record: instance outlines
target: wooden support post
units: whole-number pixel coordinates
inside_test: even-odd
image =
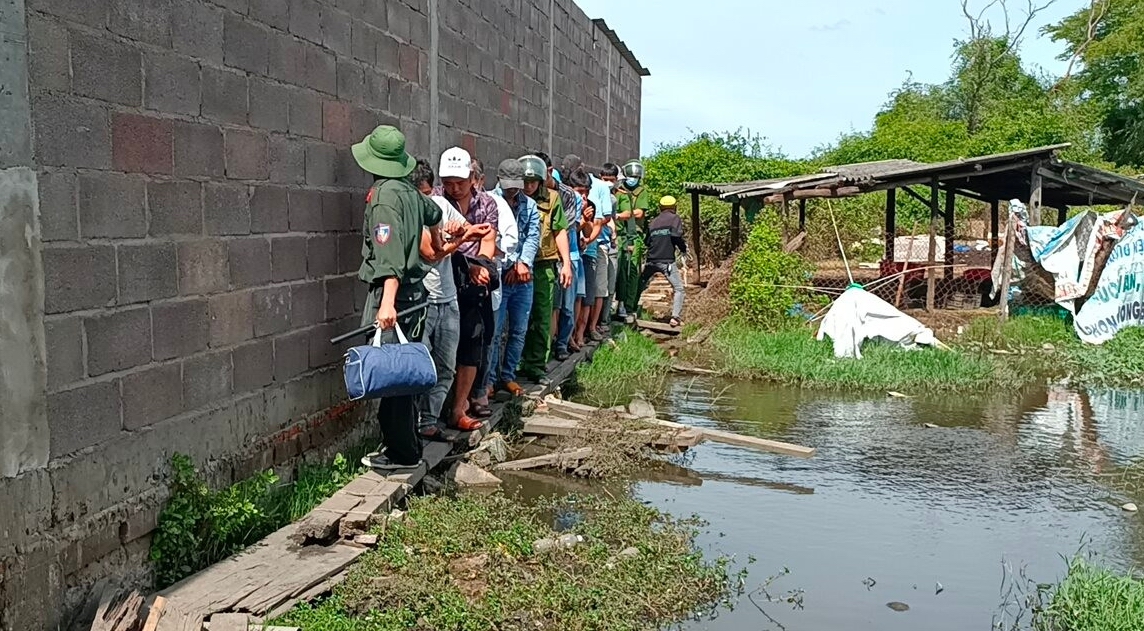
[[[1009,311],[1008,298],[1012,274],[1012,264],[1014,248],[1014,243],[1016,239],[1014,214],[1010,208],[1007,214],[1007,224],[1005,236],[1005,245],[1001,254],[1002,258],[1001,286],[998,294],[1000,303],[1000,319],[1003,324],[1008,319]]]
[[[799,232],[805,232],[806,228],[806,218],[807,216],[806,211],[807,199],[799,199]]]
[[[789,242],[792,237],[789,235],[788,224],[788,220],[790,212],[790,197],[784,194],[781,203],[782,238],[784,245]]]
[[[732,252],[738,248],[740,243],[740,224],[741,204],[738,202],[734,202],[732,206],[732,210],[730,226],[731,238],[731,248]]]
[[[1067,213],[1068,207],[1064,205],[1057,208],[1057,212],[1058,210],[1057,225],[1059,226],[1063,225],[1067,220]]]
[[[944,224],[945,249],[943,277],[948,280],[952,278],[953,274],[955,227],[954,223],[955,215],[955,194],[953,190],[947,190],[945,203]]]
[[[998,254],[999,238],[999,212],[1000,200],[992,200],[990,210],[990,241],[991,263],[995,263]]]
[[[700,213],[700,194],[696,191],[691,191],[691,203],[692,207],[691,212],[692,251],[691,255],[694,259],[695,275],[696,284],[701,283],[701,245],[700,234],[701,230]]]
[[[931,215],[929,235],[929,243],[927,263],[927,283],[926,310],[932,313],[935,309],[936,281],[936,251],[937,247],[936,236],[939,229],[938,225],[941,220],[941,214],[939,196],[939,183],[935,176],[931,182],[931,198],[929,203]]]
[[[892,263],[895,259],[896,216],[896,189],[892,188],[886,191],[885,222],[885,259]]]
[[[1042,185],[1041,164],[1038,160],[1032,167],[1031,182],[1031,189],[1028,202],[1029,225],[1034,226],[1038,226],[1042,225]]]

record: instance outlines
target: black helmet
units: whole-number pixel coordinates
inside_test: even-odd
[[[547,167],[544,161],[540,158],[534,155],[527,155],[520,158],[519,160],[523,168],[523,179],[526,181],[532,181],[545,182],[547,179]]]

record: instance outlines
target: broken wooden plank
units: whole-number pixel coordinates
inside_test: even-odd
[[[668,335],[679,335],[681,332],[681,328],[672,326],[669,324],[646,320],[637,320],[636,323],[637,327],[658,333]]]
[[[155,595],[153,600],[148,610],[148,615],[141,631],[156,631],[163,614],[167,599],[161,595]]]
[[[720,373],[714,370],[707,369],[684,364],[674,364],[670,367],[673,371],[683,373],[710,376],[720,375]]]
[[[752,437],[716,429],[698,427],[659,420],[655,420],[657,425],[670,428],[695,430],[702,434],[702,439],[729,445],[752,448],[768,452],[805,458],[813,457],[817,449],[779,441]],[[552,415],[581,420],[589,418],[601,410],[590,406],[548,397],[545,401],[549,406]],[[624,418],[635,418],[630,415],[620,414]]]
[[[296,524],[295,539],[299,544],[310,540],[321,541],[329,539],[338,534],[339,524],[345,515],[356,508],[362,502],[360,497],[339,491],[324,501]]]
[[[212,615],[209,621],[210,631],[248,631],[250,624],[249,615],[245,613],[220,613]]]
[[[312,587],[285,600],[268,613],[267,618],[272,619],[284,615],[300,603],[307,602],[331,592],[334,588],[348,577],[349,570],[345,569]]]
[[[561,451],[549,454],[502,463],[495,466],[494,471],[520,471],[548,467],[566,469],[576,466],[582,461],[591,455],[594,450],[590,447]]]
[[[767,452],[804,458],[812,457],[816,453],[816,449],[784,442],[747,436],[717,429],[701,428],[660,420],[656,420],[656,424],[663,427],[681,429],[697,429],[701,432],[704,439],[719,443],[756,449]]]
[[[140,624],[140,617],[141,611],[145,602],[145,597],[137,591],[133,591],[114,611],[107,620],[108,628],[114,631],[126,631],[137,629]]]
[[[641,437],[648,445],[678,449],[683,449],[695,446],[702,440],[701,432],[690,428],[669,428],[677,431],[663,432],[652,428],[631,432],[620,428],[612,429],[601,427],[586,427],[578,420],[541,415],[525,418],[523,432],[528,434],[569,437],[578,435],[586,431],[619,432],[623,431],[629,435],[633,434]]]

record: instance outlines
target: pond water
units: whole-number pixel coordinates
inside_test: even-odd
[[[750,383],[688,378],[673,381],[662,413],[673,420],[818,447],[815,458],[803,460],[710,443],[702,444],[685,457],[694,477],[665,475],[636,485],[638,496],[677,516],[697,514],[711,524],[701,543],[709,552],[756,558],[746,585],[749,592],[786,567],[790,571],[766,588],[773,598],[801,589],[802,609],[754,595],[766,616],[744,596],[734,609],[687,627],[695,629],[785,629],[789,631],[990,629],[1000,614],[1002,577],[1052,582],[1064,573],[1065,561],[1082,547],[1115,568],[1144,567],[1144,515],[1126,513],[1119,507],[1126,502],[1144,503],[1132,466],[1144,458],[1144,393],[1053,389],[1008,397],[920,396],[912,398],[816,393]],[[523,481],[525,492],[575,491],[553,479],[535,475]],[[886,607],[892,600],[909,604],[909,611],[898,612]]]

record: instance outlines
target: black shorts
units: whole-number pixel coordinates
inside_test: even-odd
[[[460,331],[456,362],[459,366],[474,367],[480,367],[494,334],[494,322],[492,314],[490,298],[486,297],[478,301],[460,301]]]

